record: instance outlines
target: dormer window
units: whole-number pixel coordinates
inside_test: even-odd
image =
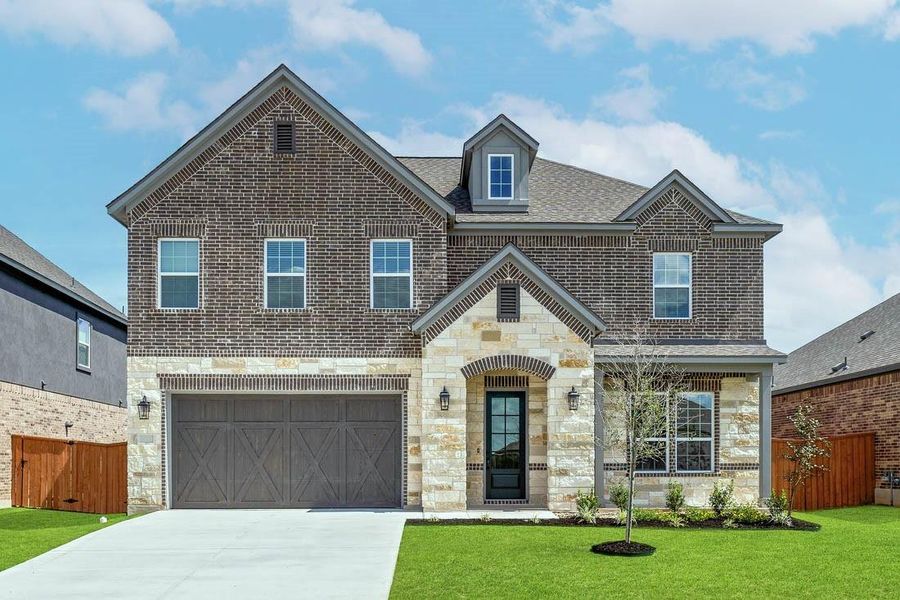
[[[513,199],[513,186],[514,156],[511,154],[489,154],[488,158],[489,170],[489,199]]]

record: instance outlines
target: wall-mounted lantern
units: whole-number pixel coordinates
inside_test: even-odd
[[[147,399],[146,396],[142,396],[141,400],[137,406],[139,419],[144,420],[148,420],[150,413],[150,403]]]
[[[574,411],[578,409],[579,405],[580,395],[573,385],[571,390],[567,394],[569,406],[570,410]]]
[[[449,410],[450,394],[445,385],[439,395],[440,403],[440,408],[443,412]]]
[[[69,431],[74,425],[74,423],[70,421],[66,421],[64,424],[65,432],[66,437],[68,438]]]

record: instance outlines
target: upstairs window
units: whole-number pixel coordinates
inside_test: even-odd
[[[76,364],[77,368],[82,369],[89,370],[91,365],[91,340],[92,326],[90,322],[85,319],[78,317],[76,323],[77,336],[76,353]]]
[[[160,239],[159,244],[159,251],[158,304],[161,309],[194,309],[199,308],[199,239]]]
[[[408,240],[373,240],[371,244],[370,273],[371,307],[377,309],[409,309],[412,305],[412,242]]]
[[[302,309],[306,307],[305,297],[306,281],[306,241],[301,239],[292,240],[278,239],[270,239],[265,241],[265,307],[271,309]]]
[[[512,154],[491,154],[488,156],[489,168],[489,199],[513,199],[513,186],[514,158]]]
[[[654,318],[661,319],[687,319],[691,317],[692,256],[688,253],[655,253],[653,257],[653,286]]]

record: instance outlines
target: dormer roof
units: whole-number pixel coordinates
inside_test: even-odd
[[[529,162],[529,169],[532,165],[537,155],[539,142],[526,132],[507,116],[501,113],[466,141],[463,146],[463,157],[459,181],[462,186],[466,185],[469,172],[471,166],[472,152],[481,142],[487,139],[498,129],[502,128],[506,130],[528,150]]]

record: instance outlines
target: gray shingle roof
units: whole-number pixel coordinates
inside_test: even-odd
[[[784,354],[763,344],[736,343],[732,344],[722,343],[715,344],[654,344],[650,350],[653,355],[668,358],[710,358],[763,359],[767,362],[773,362],[784,358]],[[607,358],[625,357],[633,355],[634,346],[620,344],[597,344],[595,348],[595,355],[598,359]]]
[[[16,268],[22,267],[46,279],[60,287],[67,293],[89,304],[95,305],[110,313],[123,321],[127,320],[125,315],[44,256],[5,227],[0,224],[0,255],[10,260]]]
[[[399,161],[409,168],[456,208],[457,222],[582,223],[609,223],[645,193],[649,188],[576,167],[536,157],[529,176],[529,207],[527,213],[473,213],[467,190],[459,186],[461,157],[398,157]],[[768,224],[771,222],[728,211],[740,224]]]
[[[826,384],[833,380],[845,380],[866,372],[896,366],[900,370],[900,293],[813,340],[789,354],[787,363],[776,367],[774,374],[776,390],[781,391]],[[832,368],[842,363],[846,356],[846,367],[832,373]],[[875,332],[862,341],[861,336],[870,331]]]

